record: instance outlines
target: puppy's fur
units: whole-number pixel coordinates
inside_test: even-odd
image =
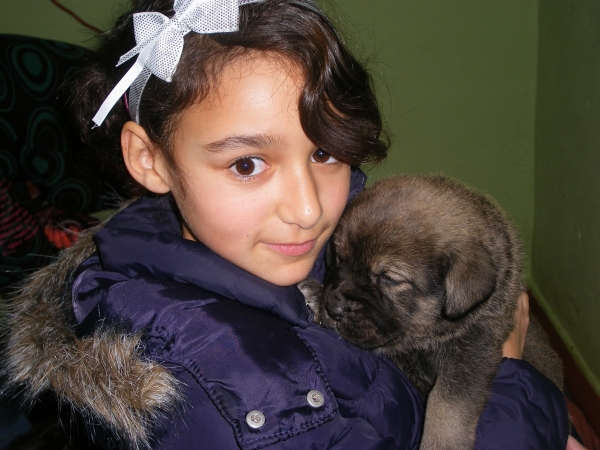
[[[336,330],[344,338],[362,348],[375,350],[388,356],[400,366],[426,400],[425,426],[421,449],[446,449],[461,450],[473,448],[478,420],[488,398],[502,355],[503,344],[515,326],[515,313],[519,297],[523,291],[521,262],[522,256],[521,246],[515,227],[493,201],[457,182],[442,176],[399,176],[376,183],[351,202],[333,236],[328,257],[328,273],[323,287],[309,281],[300,286],[314,312],[316,322]],[[562,387],[562,368],[558,358],[543,340],[543,330],[532,320],[525,353],[540,355],[549,361],[538,368],[550,367],[550,378]]]

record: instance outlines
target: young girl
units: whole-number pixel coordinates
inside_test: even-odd
[[[92,235],[86,235],[54,265],[37,273],[12,302],[6,372],[13,386],[22,385],[31,400],[48,387],[85,417],[89,434],[104,448],[149,446],[158,449],[418,449],[423,420],[423,403],[404,375],[386,359],[350,346],[333,333],[315,325],[295,284],[308,277],[323,277],[322,253],[348,199],[363,188],[365,178],[358,165],[384,159],[388,146],[382,136],[381,119],[368,74],[346,49],[333,26],[311,0],[140,0],[134,15],[124,15],[104,40],[96,59],[78,79],[73,98],[85,136],[144,196],[129,204]],[[515,359],[504,359],[478,430],[476,449],[564,449],[567,438],[566,408],[560,392],[529,365]],[[134,65],[113,67],[120,60],[135,59]]]

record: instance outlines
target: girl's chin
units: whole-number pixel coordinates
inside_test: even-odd
[[[308,265],[305,261],[301,268],[299,263],[296,267],[285,268],[281,266],[272,270],[263,270],[258,273],[253,273],[267,281],[278,286],[291,286],[299,283],[307,278],[314,264],[314,260]]]

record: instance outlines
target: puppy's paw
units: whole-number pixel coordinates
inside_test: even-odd
[[[301,282],[297,285],[299,289],[302,293],[304,295],[307,306],[316,314],[318,313],[320,306],[323,302],[323,285],[317,281],[310,278],[308,278]]]
[[[306,304],[313,312],[313,321],[318,324],[322,323],[323,315],[327,313],[324,311],[323,292],[323,285],[314,279],[307,278],[307,279],[299,283],[298,287],[304,296]]]

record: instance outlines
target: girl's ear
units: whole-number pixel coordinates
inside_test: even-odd
[[[170,186],[168,172],[163,159],[158,150],[153,145],[144,129],[138,124],[132,121],[128,121],[124,125],[121,132],[121,144],[123,157],[127,168],[132,177],[140,184],[150,191],[159,194],[170,192]]]

